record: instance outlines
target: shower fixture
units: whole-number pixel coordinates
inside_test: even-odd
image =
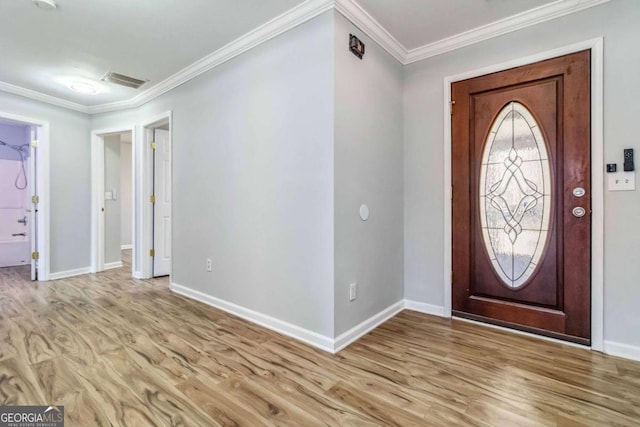
[[[29,144],[17,145],[12,145],[0,140],[0,146],[5,146],[10,148],[17,152],[20,158],[21,165],[21,169],[18,174],[14,183],[15,187],[19,190],[23,190],[27,188],[28,183],[25,164],[26,160],[26,156],[29,152]],[[25,185],[20,185],[21,177]]]

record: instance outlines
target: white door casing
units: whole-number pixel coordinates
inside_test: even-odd
[[[36,196],[38,194],[37,189],[36,174],[37,162],[37,145],[32,142],[38,140],[38,128],[32,125],[31,130],[30,153],[28,163],[29,174],[27,191],[31,200],[28,201],[30,207],[28,216],[29,226],[30,250],[31,254],[37,252],[37,204],[33,202],[32,196]],[[31,263],[31,281],[36,280],[37,276],[37,268],[38,260],[32,258]]]
[[[154,139],[156,144],[154,164],[154,193],[155,197],[154,212],[154,235],[153,240],[154,244],[153,277],[169,275],[171,272],[171,202],[172,198],[171,189],[171,140],[170,131],[159,129],[154,129]]]

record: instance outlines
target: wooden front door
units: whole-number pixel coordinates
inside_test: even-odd
[[[452,306],[454,315],[488,322],[590,345],[591,209],[590,150],[590,50],[452,84],[452,175],[453,273]]]

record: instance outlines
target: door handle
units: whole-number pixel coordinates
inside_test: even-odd
[[[20,223],[21,223],[25,226],[27,226],[27,216],[25,216],[21,219],[18,219],[17,222]]]
[[[586,193],[585,189],[581,187],[575,187],[572,192],[573,196],[578,198],[583,197]]]
[[[22,232],[24,233],[13,233],[12,236],[14,237],[21,236],[26,237],[26,233]]]
[[[574,217],[578,218],[582,217],[586,214],[586,210],[584,208],[580,207],[575,207],[574,209],[573,207],[572,213],[574,216]]]

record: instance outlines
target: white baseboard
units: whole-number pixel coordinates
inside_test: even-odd
[[[119,268],[123,267],[123,265],[122,261],[116,261],[118,262],[105,263],[104,265],[104,269],[103,271]]]
[[[235,304],[171,282],[170,288],[173,292],[209,305],[247,320],[320,349],[332,353],[334,352],[334,339],[275,318]]]
[[[361,337],[396,315],[404,309],[405,301],[401,300],[378,313],[349,330],[338,336],[334,341],[334,353],[338,352],[357,340]]]
[[[217,308],[320,349],[332,353],[337,353],[366,334],[405,309],[442,317],[444,316],[444,307],[410,300],[402,300],[390,306],[342,334],[334,339],[238,305],[171,282],[170,288],[173,292]],[[604,341],[604,347],[607,354],[633,360],[640,361],[640,347],[611,341]],[[474,323],[512,333],[524,335],[571,346],[588,349],[589,347],[524,332],[464,319],[457,319],[462,321]],[[72,272],[52,273],[51,278],[70,277],[63,274]],[[77,274],[69,275],[85,274],[89,269],[79,269]]]
[[[91,273],[91,267],[85,267],[81,268],[72,270],[50,273],[49,280],[56,280]]]
[[[129,244],[125,245],[121,245],[121,250],[128,250],[132,249],[132,244]]]
[[[412,300],[404,299],[404,308],[410,310],[415,311],[426,314],[433,315],[441,317],[444,317],[444,307],[416,301]]]
[[[620,357],[637,361],[640,361],[640,346],[636,346],[610,341],[604,340],[604,352],[609,355]]]

